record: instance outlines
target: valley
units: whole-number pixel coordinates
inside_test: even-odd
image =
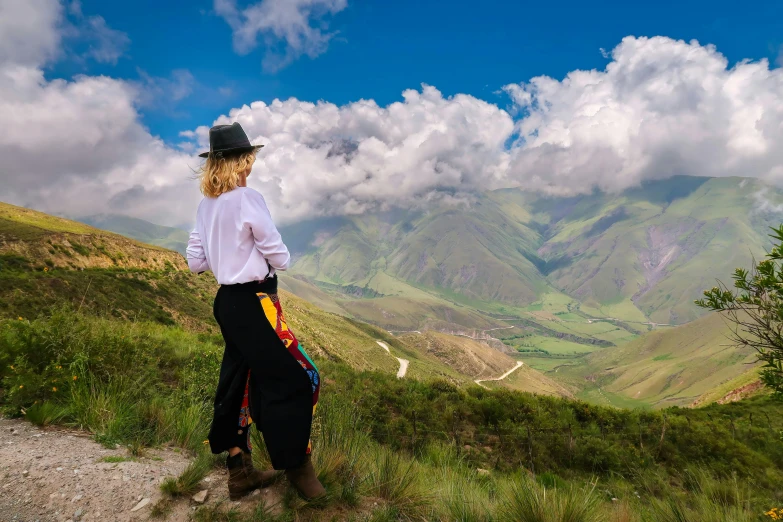
[[[689,337],[687,325],[705,314],[692,302],[720,276],[762,255],[770,244],[767,231],[779,218],[772,210],[783,198],[779,191],[756,180],[677,177],[651,182],[616,195],[598,193],[567,198],[543,196],[513,189],[475,194],[474,199],[457,206],[439,205],[423,210],[394,209],[370,215],[322,218],[280,227],[294,258],[292,270],[281,277],[281,288],[329,312],[371,324],[392,333],[432,331],[481,340],[524,361],[530,369],[541,372],[579,396],[600,403],[661,407],[669,400],[681,405],[705,392],[688,372],[679,372],[673,362],[660,372],[680,373],[680,386],[693,385],[692,395],[666,397],[652,387],[617,384],[599,387],[592,382],[595,367],[605,358],[625,359],[623,346],[671,330],[670,338]],[[168,246],[187,237],[183,232],[120,216],[95,216],[84,219],[138,239]],[[731,369],[718,374],[712,385],[721,386],[745,371],[748,361],[739,357],[725,361]]]
[[[280,277],[281,297],[288,324],[322,371],[323,387],[313,434],[315,466],[331,497],[319,507],[294,498],[284,482],[237,503],[228,503],[220,463],[204,447],[223,343],[211,316],[214,279],[189,273],[180,254],[120,235],[26,209],[0,204],[0,407],[5,415],[30,421],[4,421],[13,431],[4,436],[16,447],[40,453],[39,435],[62,453],[43,462],[9,458],[9,498],[0,498],[0,516],[27,512],[54,518],[67,509],[85,519],[112,511],[117,519],[138,520],[155,516],[178,520],[316,520],[323,516],[361,520],[462,519],[464,514],[507,513],[517,480],[555,502],[589,502],[599,520],[638,520],[622,513],[654,518],[673,509],[655,499],[649,488],[678,501],[677,509],[691,509],[692,502],[727,513],[711,496],[713,491],[733,491],[727,472],[752,485],[753,497],[744,510],[766,508],[780,481],[779,407],[759,386],[752,354],[725,347],[722,317],[714,313],[680,326],[660,325],[621,304],[587,304],[546,283],[531,302],[473,301],[460,292],[408,282],[377,272],[384,292],[355,284],[317,281],[297,270]],[[48,479],[46,466],[79,466],[68,483]],[[269,466],[261,437],[254,438],[254,457],[259,467]],[[99,500],[117,497],[116,505],[104,506]],[[705,494],[686,489],[694,480]],[[207,497],[202,504],[190,498],[197,492]],[[123,479],[121,495],[117,486],[108,476]]]

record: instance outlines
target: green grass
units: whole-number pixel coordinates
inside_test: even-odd
[[[161,491],[172,497],[183,496],[188,496],[198,491],[201,482],[220,459],[220,457],[201,451],[195,458],[178,477],[174,478],[170,477],[164,480],[160,487]]]
[[[578,402],[506,391],[488,391],[476,387],[461,389],[444,381],[399,380],[389,374],[355,371],[344,364],[319,358],[319,365],[331,384],[325,385],[313,432],[315,466],[330,495],[324,505],[314,506],[289,498],[284,514],[306,518],[335,510],[361,510],[366,498],[378,499],[379,505],[365,516],[411,519],[525,520],[544,509],[551,520],[589,519],[594,495],[599,513],[613,508],[601,491],[607,488],[621,489],[634,480],[627,463],[642,473],[662,472],[666,483],[658,487],[687,506],[697,505],[699,493],[682,489],[680,471],[692,463],[723,485],[733,470],[740,485],[772,498],[783,459],[778,440],[779,421],[773,403],[758,401],[699,410],[667,410],[668,437],[659,449],[662,416],[658,413],[599,408]],[[12,413],[40,401],[57,404],[66,414],[56,421],[91,430],[102,443],[127,445],[133,457],[148,448],[174,439],[197,455],[184,473],[161,486],[171,498],[190,495],[217,460],[202,449],[219,362],[219,347],[199,335],[151,323],[132,323],[59,311],[54,316],[33,321],[0,321],[0,374],[5,408]],[[221,505],[202,512],[204,517],[245,517]],[[517,476],[520,467],[533,468],[543,477],[538,484]],[[768,414],[775,426],[748,425],[748,411],[761,420]],[[733,438],[728,423],[713,424],[715,419],[729,416],[742,437]],[[52,393],[46,381],[59,376],[59,365],[64,372],[61,387]],[[257,465],[266,466],[263,444],[256,442]],[[639,447],[639,423],[643,424],[644,449]],[[568,450],[568,429],[575,439],[572,449]],[[164,515],[170,505],[163,503],[155,509]],[[598,480],[594,493],[584,485]],[[529,439],[533,445],[533,462],[529,461]],[[489,475],[478,474],[476,468],[490,470]],[[631,485],[624,498],[632,502]],[[758,509],[771,507],[753,500]]]
[[[538,335],[535,335],[521,339],[517,342],[512,341],[510,346],[516,347],[521,351],[528,349],[538,349],[556,355],[573,355],[589,353],[602,348],[595,346],[572,342],[560,339]]]
[[[632,404],[635,400],[661,407],[673,405],[686,406],[692,404],[706,394],[719,398],[712,390],[723,390],[728,393],[727,385],[752,369],[756,359],[754,353],[747,349],[742,350],[732,347],[728,339],[730,332],[721,315],[713,314],[686,325],[666,330],[655,330],[629,343],[596,351],[585,356],[578,365],[565,367],[552,377],[584,390],[580,396],[606,404],[600,394],[592,388],[599,386],[605,396],[617,396],[610,404]],[[749,382],[737,383],[737,388]]]

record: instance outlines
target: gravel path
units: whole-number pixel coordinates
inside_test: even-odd
[[[126,449],[107,449],[95,442],[89,433],[59,428],[39,428],[25,421],[0,418],[0,522],[130,521],[150,520],[153,506],[162,498],[159,485],[166,477],[177,476],[184,470],[190,459],[176,448],[148,449],[141,458],[119,462],[106,462],[112,459],[130,459]],[[250,512],[260,500],[271,506],[278,506],[285,487],[283,483],[257,492],[239,502],[229,502],[227,498],[226,472],[221,468],[213,471],[201,482],[201,490],[208,490],[206,505],[219,504]],[[188,497],[171,503],[165,521],[188,521],[199,504]]]

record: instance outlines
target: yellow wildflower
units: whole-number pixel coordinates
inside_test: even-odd
[[[76,381],[77,380],[77,376],[75,374],[73,377],[73,381]]]
[[[44,267],[44,271],[47,272],[48,272],[49,268],[48,267]]]
[[[25,386],[23,385],[21,385],[20,384],[19,389],[21,389]]]
[[[53,387],[52,390],[53,392],[57,392],[57,387]]]
[[[24,321],[23,317],[19,316],[21,317],[18,317],[18,320],[22,321],[23,319]]]

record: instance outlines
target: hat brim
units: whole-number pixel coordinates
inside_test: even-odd
[[[226,149],[215,151],[212,153],[221,153],[225,156],[239,154],[252,151],[256,151],[264,147],[264,145],[254,145],[249,147],[240,147],[236,148]],[[210,150],[199,154],[199,157],[206,158],[210,155]]]

